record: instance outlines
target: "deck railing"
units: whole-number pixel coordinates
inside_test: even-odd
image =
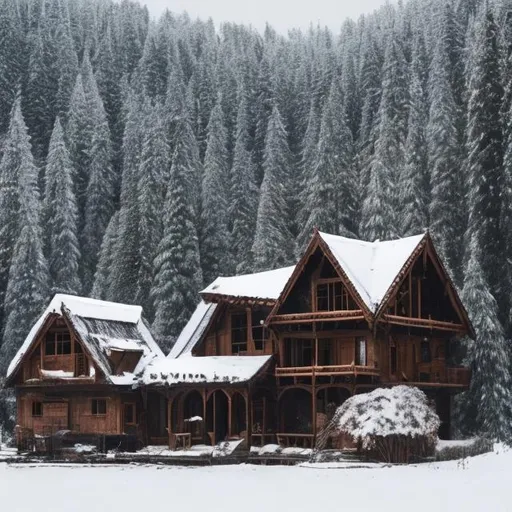
[[[319,375],[371,375],[376,376],[380,375],[380,371],[376,368],[367,366],[352,365],[338,365],[316,366],[290,367],[280,367],[276,368],[275,373],[277,377],[290,376],[309,376],[314,374]]]

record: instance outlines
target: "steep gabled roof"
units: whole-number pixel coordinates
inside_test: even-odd
[[[134,375],[143,371],[146,365],[156,357],[163,357],[164,355],[152,336],[142,317],[142,307],[127,305],[62,294],[56,294],[45,311],[31,329],[23,344],[9,366],[7,374],[8,381],[14,376],[21,364],[25,355],[29,352],[35,343],[41,330],[51,316],[61,316],[75,333],[82,343],[85,350],[105,376],[108,381],[117,385],[125,385],[134,383]],[[141,357],[133,374],[125,374],[121,376],[113,375],[108,358],[112,351],[141,352]]]
[[[190,319],[182,331],[179,336],[167,357],[173,359],[183,356],[192,355],[192,351],[196,345],[202,338],[207,329],[214,314],[219,304],[211,303],[209,304],[201,301],[192,315]]]
[[[318,236],[327,246],[370,311],[375,313],[403,267],[426,238],[425,234],[389,241],[383,241],[367,242],[318,232]]]
[[[200,292],[204,299],[213,302],[229,299],[262,301],[267,302],[274,302],[280,295],[283,288],[294,270],[295,266],[291,266],[274,270],[244,275],[229,277],[219,277],[211,284],[206,288]]]

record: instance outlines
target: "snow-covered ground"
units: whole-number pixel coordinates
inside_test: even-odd
[[[56,512],[67,511],[82,512],[166,510],[249,512],[344,510],[377,510],[381,512],[406,510],[425,511],[510,511],[509,488],[512,469],[512,451],[498,448],[496,452],[465,460],[405,467],[380,467],[373,469],[333,469],[320,464],[297,467],[243,465],[194,468],[137,465],[109,467],[16,465],[0,464],[0,493],[2,509],[20,512],[47,511]]]

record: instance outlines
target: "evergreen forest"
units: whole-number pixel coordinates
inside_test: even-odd
[[[472,388],[459,400],[457,414],[461,434],[479,433],[505,440],[510,436],[511,401],[512,193],[512,0],[415,0],[386,6],[357,20],[340,20],[337,34],[321,26],[279,34],[269,25],[262,34],[248,26],[203,20],[169,12],[154,20],[145,6],[126,0],[0,0],[0,371],[2,375],[33,324],[56,291],[143,306],[146,317],[165,351],[169,349],[197,305],[199,290],[220,275],[236,275],[294,264],[316,227],[330,233],[372,241],[399,238],[429,230],[473,321],[478,339],[461,343],[458,357],[473,369]],[[12,421],[12,396],[4,391],[0,403],[0,424]]]

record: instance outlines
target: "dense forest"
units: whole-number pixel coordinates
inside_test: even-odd
[[[510,365],[509,361],[512,232],[512,0],[414,0],[395,6],[388,5],[356,21],[341,21],[337,35],[322,27],[280,35],[268,25],[263,34],[245,26],[197,20],[168,12],[153,21],[146,7],[124,0],[0,0],[0,370],[2,374],[52,293],[62,291],[141,305],[162,345],[169,348],[197,304],[198,290],[218,276],[270,269],[294,263],[316,227],[331,233],[371,240],[393,238],[430,231],[473,320],[479,338],[462,346],[460,355],[473,367],[473,385],[460,404],[461,428],[503,438],[508,436]]]

